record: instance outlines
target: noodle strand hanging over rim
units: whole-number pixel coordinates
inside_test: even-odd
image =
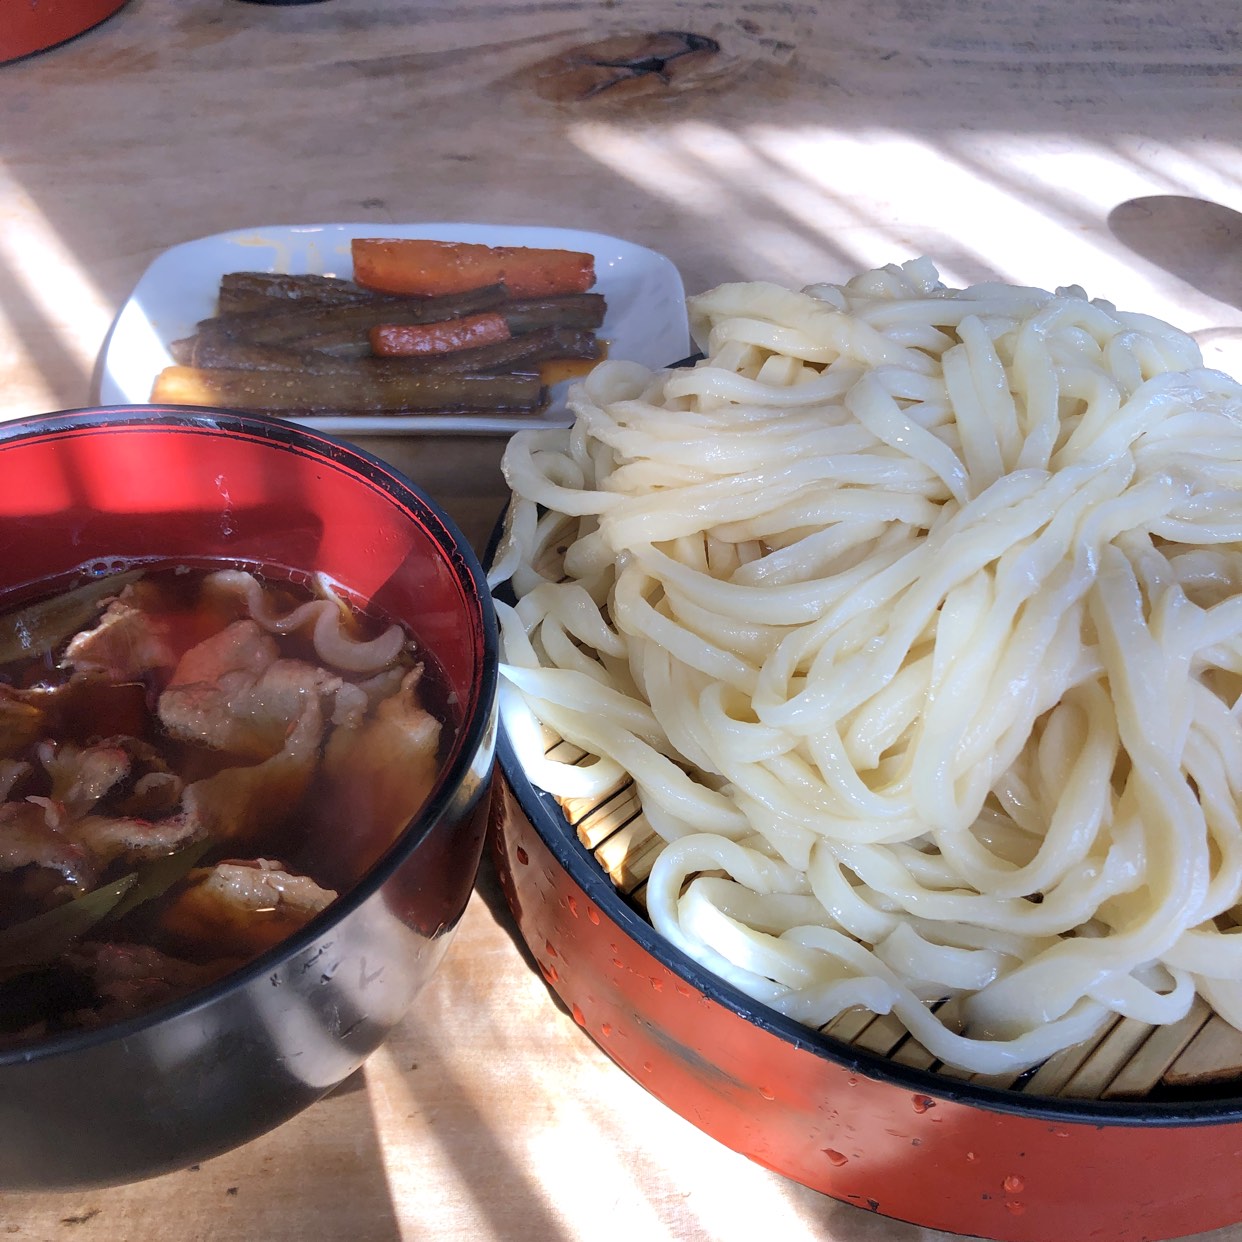
[[[647,912],[661,935],[749,995],[815,1027],[854,1007],[895,1014],[939,1061],[983,1074],[1019,1070],[1097,1033],[1118,1014],[1157,1024],[1181,1019],[1198,991],[1230,1022],[1242,1017],[1242,385],[1203,367],[1194,342],[1166,324],[1066,291],[988,285],[946,290],[926,259],[797,292],[758,282],[724,285],[690,301],[692,328],[707,357],[693,368],[654,374],[632,363],[604,362],[573,393],[574,427],[514,435],[503,463],[514,498],[492,582],[512,579],[517,607],[500,606],[509,712],[526,711],[596,759],[577,767],[523,754],[531,778],[560,797],[594,797],[632,776],[651,827],[666,841],[648,878]]]

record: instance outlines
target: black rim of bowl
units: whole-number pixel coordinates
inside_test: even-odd
[[[460,784],[468,775],[491,727],[498,680],[498,635],[494,608],[480,561],[452,519],[417,484],[378,457],[334,437],[290,422],[263,415],[202,407],[116,406],[83,408],[21,418],[0,425],[0,445],[57,431],[119,425],[145,425],[237,433],[277,444],[283,449],[324,458],[355,472],[430,529],[461,580],[477,596],[483,647],[474,714],[464,721],[458,746],[417,816],[358,881],[306,925],[249,962],[199,990],[131,1017],[86,1031],[72,1031],[0,1051],[0,1068],[54,1056],[132,1036],[172,1018],[194,1013],[310,948],[329,926],[352,914],[381,888],[441,819]]]

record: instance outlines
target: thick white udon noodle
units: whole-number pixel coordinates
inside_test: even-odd
[[[579,767],[548,761],[537,747],[522,756],[535,780],[561,796],[592,797],[632,774],[651,825],[664,839],[646,895],[652,924],[676,946],[753,997],[814,1027],[855,1006],[894,1014],[943,1063],[986,1074],[1013,1071],[1096,1034],[1117,1014],[1159,1024],[1184,1017],[1197,991],[1234,1024],[1242,1024],[1242,940],[1229,917],[1242,900],[1242,385],[1203,367],[1193,341],[1164,323],[1089,300],[1077,289],[1048,292],[993,284],[948,291],[925,259],[797,293],[765,283],[726,284],[690,301],[693,329],[708,358],[693,368],[656,374],[623,361],[602,363],[573,394],[574,427],[516,434],[504,460],[515,503],[492,580],[511,578],[519,603],[501,610],[508,691],[558,734],[598,758]]]

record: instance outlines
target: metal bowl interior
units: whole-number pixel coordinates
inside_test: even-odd
[[[297,1113],[351,1074],[396,1024],[441,960],[473,887],[482,850],[495,735],[496,636],[494,615],[476,557],[439,507],[391,467],[336,440],[264,417],[201,410],[136,407],[78,411],[9,423],[0,429],[0,523],[7,534],[0,591],[13,598],[86,564],[98,570],[147,561],[231,562],[267,568],[325,572],[356,596],[406,624],[435,656],[459,713],[453,742],[429,800],[398,836],[376,841],[367,822],[341,823],[342,857],[368,857],[360,879],[307,926],[234,973],[183,1000],[124,1022],[0,1052],[0,1188],[61,1189],[134,1180],[188,1165],[245,1142]]]
[[[1233,1174],[1242,1137],[1242,1102],[1235,1098],[1157,1103],[1036,1098],[909,1068],[810,1030],[747,997],[671,946],[619,892],[568,823],[555,798],[531,784],[518,758],[509,729],[522,726],[520,714],[506,712],[507,691],[502,689],[497,779],[492,809],[492,849],[501,881],[521,934],[549,984],[600,1049],[645,1088],[701,1130],[766,1167],[845,1202],[909,1222],[956,1233],[1023,1242],[1059,1237],[1090,1237],[1128,1242],[1185,1236],[1242,1219],[1242,1190]]]

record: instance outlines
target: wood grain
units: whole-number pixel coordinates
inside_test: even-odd
[[[149,261],[170,245],[232,228],[301,222],[474,220],[587,228],[615,234],[670,254],[692,292],[733,278],[840,279],[863,267],[930,253],[951,282],[996,277],[1049,286],[1068,282],[1195,330],[1215,366],[1238,360],[1237,234],[1211,225],[1240,210],[1237,9],[1223,0],[1082,5],[1061,0],[633,0],[345,0],[287,8],[213,0],[136,0],[82,39],[0,70],[0,417],[89,403],[96,360],[113,316]],[[89,1195],[0,1195],[0,1235],[19,1239],[366,1240],[746,1239],[775,1235],[793,1242],[930,1242],[935,1235],[815,1196],[718,1146],[644,1093],[559,1011],[518,945],[493,887],[482,884],[444,968],[391,1042],[344,1088],[269,1136],[191,1172]],[[640,102],[553,103],[531,88],[532,66],[573,46],[632,32],[688,30],[717,40],[734,63],[726,80]],[[385,438],[360,441],[426,485],[481,548],[504,502],[499,438]],[[1136,229],[1132,204],[1163,196],[1204,203]],[[1217,1242],[1242,1242],[1237,1226],[1214,1235]]]

